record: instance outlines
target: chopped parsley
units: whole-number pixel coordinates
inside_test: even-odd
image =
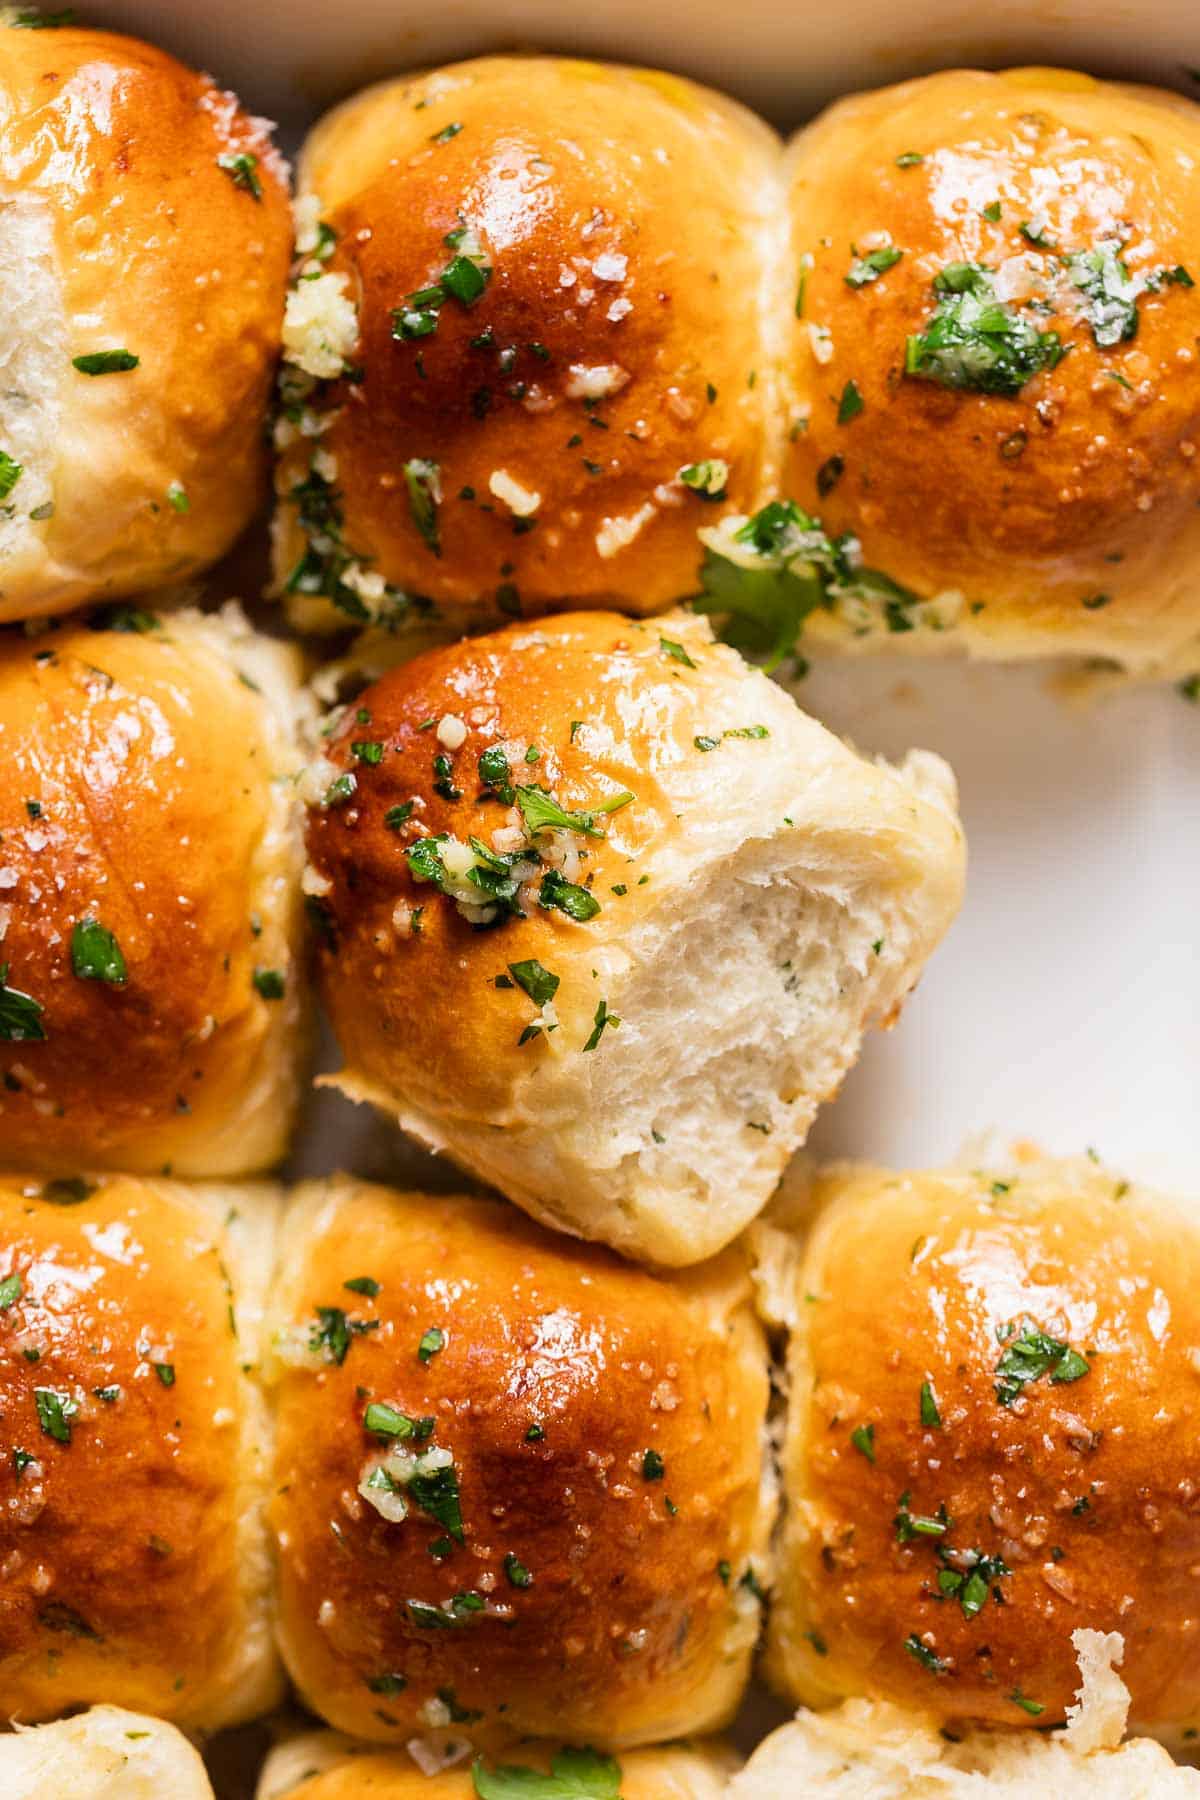
[[[368,1276],[361,1276],[348,1279],[343,1282],[343,1287],[348,1290],[372,1298],[376,1297],[380,1291],[381,1284],[376,1280]]]
[[[922,1515],[912,1513],[909,1505],[911,1494],[907,1491],[900,1496],[897,1513],[893,1521],[897,1543],[906,1544],[922,1536],[938,1537],[943,1536],[953,1522],[948,1516],[944,1503],[940,1506],[937,1515]]]
[[[363,1423],[366,1430],[384,1439],[396,1439],[402,1441],[422,1441],[434,1433],[435,1421],[432,1417],[413,1418],[387,1403],[371,1401],[365,1409]]]
[[[925,1427],[938,1429],[942,1428],[942,1421],[933,1387],[929,1379],[921,1383],[919,1404],[920,1422]]]
[[[480,1757],[475,1760],[471,1770],[474,1793],[481,1800],[621,1800],[622,1771],[619,1764],[612,1758],[590,1749],[565,1746],[551,1755],[549,1773],[540,1773],[523,1765],[499,1764],[489,1771]]]
[[[684,647],[679,643],[660,636],[659,642],[661,651],[671,659],[690,669],[695,669],[696,665]]]
[[[611,1027],[615,1029],[621,1025],[621,1019],[609,1011],[605,999],[601,999],[594,1014],[593,1029],[583,1047],[583,1053],[592,1052],[598,1048],[606,1028]]]
[[[923,153],[909,151],[900,154],[894,159],[896,168],[904,169],[920,165],[925,161]]]
[[[422,539],[435,556],[440,556],[441,552],[437,510],[440,497],[439,464],[426,459],[414,458],[405,462],[403,469],[412,520]]]
[[[80,355],[72,358],[72,365],[76,370],[89,376],[99,376],[120,372],[127,372],[139,367],[139,357],[124,348],[114,348]]]
[[[74,923],[71,940],[71,956],[73,972],[77,978],[97,980],[116,986],[124,985],[127,979],[127,967],[119,945],[114,935],[95,918],[88,916]]]
[[[44,1434],[65,1445],[71,1442],[71,1422],[78,1413],[78,1404],[70,1394],[47,1388],[35,1387],[34,1392],[35,1404],[40,1427]]]
[[[1137,299],[1140,289],[1119,254],[1121,246],[1116,242],[1103,242],[1091,250],[1068,253],[1064,260],[1070,279],[1083,297],[1083,315],[1090,328],[1097,347],[1107,348],[1135,337],[1138,327]]]
[[[595,838],[605,836],[595,822],[596,815],[616,812],[634,801],[634,795],[626,789],[586,810],[572,811],[563,808],[544,787],[517,785],[514,792],[527,832],[532,836],[546,829],[565,829]]]
[[[855,1428],[850,1435],[851,1444],[873,1465],[876,1461],[875,1448],[875,1425],[871,1423]]]
[[[264,1000],[271,1001],[282,1000],[286,991],[286,983],[284,974],[278,970],[257,965],[252,972],[252,982],[256,991]]]
[[[853,379],[848,379],[845,384],[839,402],[837,412],[837,424],[842,425],[847,424],[862,413],[865,404],[859,388]]]
[[[859,289],[875,281],[899,262],[904,254],[903,250],[889,246],[875,249],[862,255],[854,248],[854,259],[848,272],[843,278],[846,284],[853,289]]]
[[[435,1326],[425,1330],[418,1344],[417,1355],[419,1362],[427,1365],[434,1356],[443,1350],[447,1341],[446,1333],[439,1327]]]
[[[0,1311],[8,1311],[21,1296],[23,1289],[22,1279],[19,1273],[15,1273],[0,1281]]]
[[[397,831],[412,817],[415,807],[415,802],[411,800],[392,807],[385,812],[383,822],[386,828],[393,831]]]
[[[42,1020],[44,1009],[41,1003],[27,993],[8,985],[9,964],[0,964],[0,1042],[38,1042],[46,1040],[46,1033]]]
[[[351,752],[355,759],[369,766],[378,766],[382,761],[384,753],[384,745],[376,740],[353,740],[350,746]]]
[[[1018,1685],[1007,1697],[1009,1701],[1019,1707],[1028,1714],[1035,1717],[1041,1715],[1045,1709],[1044,1705],[1024,1695],[1022,1691]]]
[[[950,1666],[924,1643],[914,1632],[904,1640],[904,1648],[928,1671],[936,1675],[944,1674]]]
[[[904,371],[906,377],[933,381],[943,386],[1005,396],[1015,395],[1032,377],[1056,366],[1067,350],[1056,331],[1041,332],[1016,309],[996,296],[992,271],[984,265],[963,262],[949,264],[934,277],[935,310],[924,331],[907,337]]]
[[[321,806],[327,810],[346,804],[353,796],[357,789],[357,776],[352,772],[343,772],[331,781],[321,800]]]
[[[344,1310],[334,1307],[316,1306],[317,1323],[310,1328],[309,1348],[314,1351],[320,1351],[325,1361],[341,1366],[345,1361],[353,1337],[378,1329],[380,1320],[360,1321],[349,1319]]]
[[[465,1542],[457,1475],[453,1464],[447,1464],[429,1472],[421,1472],[420,1468],[408,1478],[405,1490],[408,1499],[431,1518],[460,1546]]]
[[[707,500],[715,502],[725,499],[729,472],[729,463],[722,459],[712,458],[682,467],[678,473],[678,479],[693,492]]]
[[[174,1365],[168,1362],[153,1362],[152,1366],[161,1384],[165,1387],[171,1387],[175,1385],[176,1373]]]
[[[255,201],[261,201],[263,192],[261,180],[258,174],[259,158],[250,152],[221,154],[217,158],[217,166],[227,174],[235,186],[250,193]]]
[[[448,142],[462,131],[463,127],[462,122],[451,122],[430,137],[429,141],[436,144]]]
[[[959,1601],[964,1617],[968,1620],[974,1619],[986,1604],[989,1594],[1000,1579],[1011,1576],[1012,1571],[999,1556],[986,1556],[976,1551],[957,1553],[967,1566],[964,1570],[945,1560],[937,1575],[938,1592],[945,1598],[955,1598]],[[938,1551],[945,1558],[949,1554],[945,1551]]]
[[[447,1608],[411,1599],[406,1604],[412,1624],[424,1629],[451,1629],[461,1627],[468,1623],[471,1616],[483,1610],[486,1603],[478,1593],[466,1592],[455,1595]]]
[[[879,606],[889,631],[912,629],[909,611],[918,597],[881,572],[860,565],[858,540],[848,533],[830,538],[820,521],[792,500],[772,501],[725,537],[719,531],[701,534],[707,550],[702,576],[704,592],[691,603],[697,611],[727,615],[721,634],[725,641],[751,656],[763,656],[769,672],[792,653],[809,612],[845,598]]]
[[[23,473],[23,467],[5,452],[0,451],[0,501],[7,500]]]
[[[661,1454],[653,1448],[649,1448],[644,1453],[642,1459],[642,1475],[644,1480],[648,1482],[661,1481],[665,1473],[665,1463]]]
[[[1088,1375],[1090,1366],[1085,1358],[1066,1343],[1039,1330],[1027,1319],[1018,1334],[1009,1337],[996,1367],[996,1397],[1002,1406],[1011,1406],[1028,1383],[1034,1382],[1049,1374],[1052,1383],[1068,1383]]]
[[[365,1684],[369,1691],[379,1695],[394,1696],[403,1692],[408,1687],[407,1678],[400,1673],[386,1672],[379,1675],[365,1678]]]
[[[483,751],[478,758],[478,770],[481,783],[493,791],[502,804],[510,806],[515,803],[515,791],[511,778],[511,770],[507,755],[502,746],[493,744]]]
[[[549,868],[542,877],[538,895],[539,905],[548,910],[553,909],[561,911],[576,922],[587,922],[601,912],[600,904],[586,888],[568,881],[556,870]]]
[[[528,1589],[533,1583],[533,1577],[528,1569],[514,1553],[510,1552],[505,1554],[504,1563],[504,1572],[510,1584],[519,1589]]]
[[[560,984],[560,977],[547,970],[535,958],[508,965],[509,972],[515,982],[539,1007],[553,1000]]]

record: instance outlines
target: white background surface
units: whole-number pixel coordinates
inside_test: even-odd
[[[976,1133],[1034,1137],[1053,1151],[1093,1147],[1123,1170],[1200,1197],[1200,976],[1196,945],[1200,904],[1200,711],[1171,688],[1127,690],[1082,707],[1064,702],[1046,670],[875,660],[824,666],[798,688],[801,703],[865,748],[894,755],[915,744],[941,751],[958,772],[971,855],[967,906],[892,1035],[873,1038],[838,1103],[821,1117],[812,1144],[824,1154],[867,1156],[899,1165],[950,1158]],[[545,0],[511,0],[502,10],[463,0],[406,8],[390,0],[116,0],[103,17],[172,47],[237,88],[246,104],[284,120],[286,143],[320,105],[370,79],[416,64],[492,48],[545,47],[656,62],[714,81],[792,127],[829,94],[956,62],[1059,62],[1190,87],[1181,65],[1200,64],[1198,0],[994,0],[986,7],[947,0],[840,0],[836,7],[793,0],[611,0],[569,10]],[[452,1187],[459,1178],[404,1149],[390,1129],[329,1094],[315,1102],[294,1166],[307,1172],[345,1164],[372,1175]]]

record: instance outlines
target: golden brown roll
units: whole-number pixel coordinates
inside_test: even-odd
[[[199,1754],[176,1728],[150,1716],[103,1704],[66,1720],[0,1736],[0,1787],[7,1800],[168,1800],[213,1800],[213,1792]]]
[[[1180,661],[1200,646],[1200,462],[1200,289],[1200,196],[1193,172],[1200,153],[1200,109],[1177,96],[1047,68],[1001,72],[953,71],[840,101],[795,140],[789,153],[794,308],[788,369],[792,415],[782,490],[834,534],[849,534],[848,557],[805,629],[888,649],[953,647],[1006,657],[1064,651],[1114,658],[1139,669]],[[804,563],[803,532],[782,533],[784,555]],[[734,549],[752,567],[755,545]],[[781,560],[766,533],[767,562]]]
[[[1193,1618],[1200,1517],[1190,1451],[1200,1413],[1200,1238],[1185,1212],[1082,1160],[1080,1165],[1020,1161],[1000,1169],[894,1174],[872,1169],[833,1169],[815,1184],[816,1222],[792,1282],[791,1405],[783,1468],[787,1510],[769,1657],[771,1677],[787,1695],[818,1707],[851,1694],[890,1701],[944,1722],[965,1720],[1028,1728],[1060,1724],[1076,1687],[1073,1631],[1120,1632],[1134,1728],[1179,1741],[1200,1722],[1200,1652]]]
[[[0,297],[0,621],[43,615],[178,579],[215,561],[250,519],[264,487],[263,419],[280,338],[291,237],[285,170],[262,123],[242,114],[234,97],[147,44],[88,28],[11,29],[0,19],[0,184],[3,188]]]
[[[490,57],[371,87],[329,114],[308,138],[300,168],[300,263],[288,305],[277,572],[302,621],[317,626],[397,612],[407,594],[485,614],[538,612],[565,601],[654,613],[697,587],[698,531],[718,500],[749,510],[772,488],[777,451],[775,377],[785,304],[773,291],[782,201],[778,141],[766,125],[726,98],[672,75],[554,58]]]
[[[768,1360],[741,1251],[667,1279],[543,1231],[500,1202],[401,1194],[336,1178],[301,1189],[289,1209],[274,1298],[278,1444],[271,1518],[279,1556],[279,1637],[285,1662],[307,1705],[341,1730],[401,1747],[422,1736],[444,1747],[446,1733],[490,1749],[529,1734],[607,1750],[716,1729],[728,1720],[744,1687],[757,1628],[772,1491],[763,1462]]]
[[[863,760],[799,710],[783,691],[711,638],[706,621],[680,612],[649,626],[594,612],[507,630],[420,656],[387,674],[348,708],[310,782],[309,889],[324,918],[323,988],[347,1063],[336,1085],[389,1111],[416,1137],[449,1153],[544,1221],[666,1265],[695,1261],[725,1245],[766,1200],[823,1098],[835,1092],[870,1022],[890,1022],[956,910],[962,890],[963,846],[948,769],[918,752],[900,770]]]
[[[472,1762],[470,1746],[446,1733],[440,1742],[417,1740],[405,1751],[388,1752],[332,1732],[313,1732],[279,1745],[266,1760],[256,1792],[257,1800],[360,1800],[474,1800],[489,1792],[489,1774],[495,1777],[494,1794],[554,1792],[599,1797],[609,1795],[625,1800],[721,1800],[738,1758],[717,1742],[626,1751],[618,1759],[596,1751],[524,1741],[499,1758],[481,1757]],[[544,1783],[514,1790],[510,1783],[532,1770]],[[556,1770],[565,1785],[551,1791],[544,1787]]]
[[[9,633],[0,642],[0,1158],[9,1165],[69,1174],[92,1166],[219,1176],[265,1168],[282,1156],[296,1099],[305,1040],[298,883],[300,851],[294,800],[297,653],[253,633],[235,607],[216,617],[121,610],[106,630],[74,623],[35,639]]]
[[[154,1713],[192,1729],[211,1729],[252,1716],[277,1700],[280,1685],[271,1641],[268,1555],[262,1512],[269,1460],[265,1408],[250,1377],[257,1363],[262,1300],[270,1276],[277,1195],[269,1186],[199,1187],[125,1177],[40,1181],[8,1175],[0,1181],[0,1403],[5,1451],[0,1471],[0,1716],[31,1723],[101,1700]]]

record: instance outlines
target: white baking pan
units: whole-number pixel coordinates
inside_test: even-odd
[[[971,857],[967,907],[890,1037],[876,1037],[813,1138],[822,1154],[865,1156],[901,1164],[948,1159],[982,1133],[1034,1138],[1055,1152],[1091,1147],[1128,1173],[1200,1196],[1200,709],[1173,687],[1126,689],[1070,702],[1045,665],[1013,669],[880,658],[821,665],[797,690],[802,703],[863,747],[893,754],[915,744],[939,750],[958,772]],[[609,0],[569,12],[547,0],[509,0],[503,11],[468,0],[418,7],[386,0],[115,0],[104,19],[163,43],[237,88],[247,105],[281,119],[289,145],[321,106],[366,81],[405,67],[495,48],[544,47],[671,66],[724,87],[791,127],[832,94],[955,63],[1054,62],[1175,85],[1200,95],[1187,66],[1200,64],[1200,13],[1194,0],[999,0],[984,8],[950,0],[842,0],[835,6],[778,0]],[[316,1100],[295,1163],[308,1172],[347,1163],[365,1172],[449,1187],[457,1177],[404,1147],[390,1131],[331,1095]]]

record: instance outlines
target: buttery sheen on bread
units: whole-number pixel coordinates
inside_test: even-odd
[[[694,1262],[725,1244],[763,1205],[823,1099],[835,1092],[869,1024],[890,1022],[958,908],[965,857],[950,773],[938,758],[916,753],[898,770],[855,755],[688,613],[647,624],[580,612],[422,654],[386,675],[347,707],[309,781],[309,893],[322,913],[322,989],[346,1059],[337,1086],[383,1107],[417,1138],[448,1153],[545,1222],[663,1264]]]
[[[1000,72],[952,71],[839,101],[797,137],[787,153],[796,294],[787,375],[795,429],[788,432],[782,489],[834,534],[848,533],[854,557],[886,580],[833,580],[832,607],[814,610],[805,630],[870,647],[952,649],[1005,657],[1071,652],[1150,669],[1200,655],[1200,286],[1199,106],[1176,95],[1048,68]]]
[[[772,1495],[762,1439],[768,1392],[766,1343],[753,1311],[748,1261],[737,1249],[688,1273],[662,1277],[542,1230],[500,1202],[393,1192],[339,1177],[302,1188],[290,1201],[272,1304],[277,1452],[270,1517],[277,1547],[280,1649],[304,1702],[340,1730],[399,1747],[422,1739],[435,1763],[448,1738],[494,1749],[531,1735],[609,1750],[719,1729],[731,1716],[745,1686],[758,1627]]]
[[[493,617],[575,602],[653,613],[695,589],[700,557],[697,530],[721,501],[749,511],[769,495],[778,451],[774,383],[785,312],[770,290],[782,203],[778,139],[764,123],[727,98],[671,74],[556,58],[488,57],[370,87],[324,118],[309,137],[299,166],[300,259],[288,307],[276,572],[303,622],[327,626],[395,612],[413,595]]]
[[[280,337],[291,240],[285,170],[263,123],[243,115],[234,97],[147,43],[67,23],[47,30],[8,28],[17,8],[5,8],[0,32],[0,621],[40,616],[178,580],[216,560],[249,520],[266,486],[262,423]]]
[[[1019,1160],[998,1168],[901,1174],[852,1167],[828,1171],[814,1186],[815,1223],[791,1280],[790,1408],[782,1468],[787,1507],[769,1641],[768,1673],[785,1694],[817,1708],[849,1695],[893,1702],[935,1720],[1040,1728],[1063,1722],[1075,1688],[1074,1630],[1121,1633],[1133,1728],[1179,1743],[1200,1721],[1200,1654],[1193,1617],[1200,1525],[1190,1449],[1200,1420],[1200,1236],[1188,1214],[1081,1159],[1080,1165]]]
[[[196,1730],[210,1730],[254,1716],[278,1701],[281,1686],[270,1631],[270,1571],[262,1512],[270,1451],[265,1410],[252,1378],[259,1355],[259,1320],[270,1277],[277,1194],[267,1186],[197,1186],[116,1176],[47,1181],[9,1175],[0,1179],[0,1402],[6,1450],[0,1465],[0,1717],[30,1723],[101,1701],[146,1711]]]
[[[0,1164],[66,1174],[97,1167],[223,1176],[270,1167],[285,1151],[305,1044],[298,880],[300,848],[294,797],[297,653],[253,633],[235,607],[213,617],[120,609],[90,626],[75,621],[33,638],[9,632],[0,639]]]
[[[520,1785],[520,1775],[530,1770],[547,1778],[557,1772],[563,1784],[557,1793],[617,1795],[623,1800],[721,1800],[738,1759],[720,1744],[679,1745],[622,1752],[618,1758],[592,1750],[525,1741],[510,1752],[473,1763],[470,1744],[448,1732],[437,1749],[417,1740],[405,1750],[391,1752],[330,1732],[314,1732],[282,1743],[267,1758],[256,1792],[257,1800],[361,1800],[477,1800],[482,1790],[473,1777],[473,1766],[494,1777],[497,1793],[537,1791]],[[516,1788],[499,1786],[506,1777]]]

